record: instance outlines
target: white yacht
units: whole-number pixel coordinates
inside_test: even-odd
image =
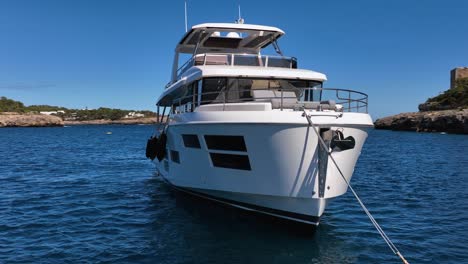
[[[259,25],[228,23],[208,23],[194,26],[183,37],[176,47],[171,79],[157,102],[158,118],[161,125],[149,141],[147,147],[147,156],[155,162],[158,172],[171,186],[188,193],[244,209],[317,226],[329,200],[345,193],[368,132],[373,126],[371,118],[367,113],[367,94],[351,90],[323,88],[323,84],[327,79],[326,74],[299,68],[297,58],[284,56],[276,41],[285,33],[279,28]],[[271,45],[278,54],[272,56],[263,55],[262,50]],[[186,56],[188,60],[179,66],[182,56]]]

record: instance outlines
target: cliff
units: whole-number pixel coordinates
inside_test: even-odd
[[[442,132],[464,134],[468,134],[468,109],[462,110],[450,110],[434,111],[420,112],[404,113],[379,119],[378,118],[374,124],[376,129],[384,129],[408,131],[427,132]]]
[[[91,120],[85,121],[64,121],[65,126],[66,125],[98,125],[119,124],[127,125],[140,124],[155,124],[156,122],[156,118],[152,117],[148,118],[134,118],[114,120],[106,119]]]
[[[460,78],[455,81],[454,87],[448,90],[437,96],[430,98],[424,103],[418,106],[419,111],[433,111],[455,109],[468,109],[468,78]]]
[[[377,119],[374,125],[376,129],[382,129],[399,130],[423,132],[444,132],[451,133],[468,134],[468,78],[460,78],[455,81],[454,87],[437,96],[430,98],[424,103],[419,105],[419,112],[404,113],[383,118]]]
[[[36,114],[28,114],[8,113],[0,113],[0,127],[50,127],[63,126],[64,124],[61,118],[56,116]]]
[[[59,117],[51,115],[35,114],[29,114],[10,112],[0,112],[0,128],[3,127],[51,127],[69,125],[97,125],[120,124],[128,125],[141,124],[156,124],[156,118],[152,117],[146,118],[134,118],[122,119],[116,120],[104,119],[81,121],[64,121]]]

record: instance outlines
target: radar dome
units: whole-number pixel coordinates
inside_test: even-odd
[[[236,32],[229,32],[227,35],[227,37],[232,38],[240,38],[240,35]]]

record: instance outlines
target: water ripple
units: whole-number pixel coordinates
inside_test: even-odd
[[[312,233],[296,229],[284,224],[191,199],[173,192],[154,173],[154,166],[144,158],[145,139],[152,133],[152,126],[78,126],[65,128],[0,129],[0,160],[0,263],[240,263],[398,263],[398,259],[392,254],[349,193],[334,200],[324,215],[320,226]],[[411,263],[462,263],[468,260],[468,178],[467,136],[378,131],[372,131],[356,167],[352,183],[376,218]]]

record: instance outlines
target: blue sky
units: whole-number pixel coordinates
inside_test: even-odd
[[[369,94],[371,115],[375,118],[407,111],[417,111],[417,105],[449,87],[449,71],[456,66],[468,66],[468,1],[411,1],[407,0],[377,1],[373,0],[351,1],[232,1],[189,1],[189,26],[207,22],[233,22],[237,17],[237,5],[240,4],[246,23],[277,26],[287,33],[279,42],[284,54],[299,58],[299,67],[326,73],[329,80],[324,86],[358,90]],[[47,104],[78,108],[96,108],[102,106],[129,109],[155,109],[154,104],[169,79],[174,47],[184,33],[184,1],[126,1],[16,0],[0,0],[0,95],[22,101],[26,104]]]

